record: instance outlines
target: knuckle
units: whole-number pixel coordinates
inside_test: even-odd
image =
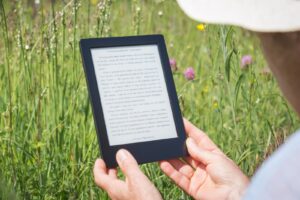
[[[123,162],[123,170],[128,171],[128,172],[131,171],[136,171],[138,167],[136,166],[134,162],[130,161],[125,161],[127,162]]]
[[[97,185],[102,188],[104,189],[106,185],[104,181],[102,181],[100,177],[96,176],[95,175],[94,180],[96,184]]]

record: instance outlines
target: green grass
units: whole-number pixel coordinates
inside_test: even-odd
[[[99,153],[89,100],[79,52],[79,39],[86,37],[120,36],[142,34],[164,34],[170,57],[177,59],[179,71],[174,73],[175,80],[183,115],[205,131],[224,152],[238,164],[247,175],[251,176],[260,164],[278,145],[283,140],[299,126],[299,121],[281,94],[274,79],[260,73],[265,64],[258,40],[252,34],[235,27],[208,25],[204,32],[196,29],[198,23],[186,17],[173,0],[139,1],[104,0],[100,7],[88,1],[57,1],[53,5],[50,1],[41,1],[40,5],[35,7],[31,1],[0,1],[1,20],[0,53],[0,173],[5,187],[0,187],[3,194],[10,195],[14,194],[21,199],[107,199],[107,194],[94,185],[92,173],[92,166]],[[143,170],[155,184],[165,199],[190,199],[163,174],[154,163],[141,166]],[[255,61],[248,70],[240,70],[240,57],[245,54],[251,54]],[[194,81],[187,82],[182,73],[187,66],[193,66],[196,71],[196,77]]]

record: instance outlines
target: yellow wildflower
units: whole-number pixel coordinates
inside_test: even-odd
[[[215,98],[214,97],[212,104],[213,102],[212,106],[215,110],[216,109],[219,107],[218,100]]]
[[[203,89],[203,91],[204,93],[208,93],[209,91],[209,87],[206,85]]]
[[[98,1],[99,0],[90,0],[90,3],[93,5],[97,5]]]
[[[200,31],[205,31],[205,24],[201,23],[197,25],[197,29]]]
[[[213,108],[217,109],[218,107],[218,102],[216,100],[213,104]]]

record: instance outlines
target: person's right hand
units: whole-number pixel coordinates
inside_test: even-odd
[[[210,140],[208,136],[188,121],[184,119],[185,128],[188,138],[186,142],[188,151],[191,156],[184,158],[186,163],[179,159],[164,161],[160,161],[160,166],[164,173],[168,176],[189,195],[196,199],[209,199],[213,200],[232,199],[240,199],[248,184],[249,180],[242,172],[234,162],[230,159]]]

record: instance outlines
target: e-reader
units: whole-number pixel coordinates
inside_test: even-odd
[[[156,161],[186,156],[187,153],[185,145],[185,132],[174,83],[168,57],[164,39],[162,35],[146,35],[142,36],[117,37],[103,38],[81,39],[80,43],[82,59],[90,98],[97,135],[102,157],[106,163],[107,167],[112,168],[117,166],[115,155],[118,150],[122,148],[127,149],[135,158],[139,164]]]

